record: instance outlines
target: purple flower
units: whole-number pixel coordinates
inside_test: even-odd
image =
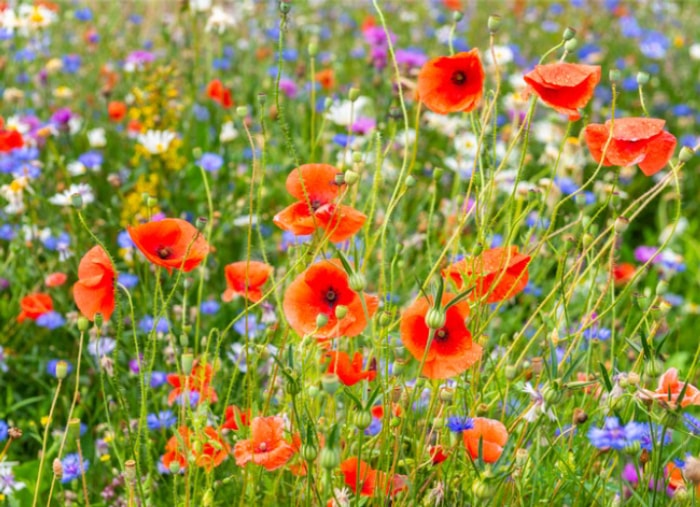
[[[291,79],[284,77],[280,78],[279,87],[282,92],[289,98],[293,98],[296,96],[298,88],[295,82]]]
[[[364,30],[363,33],[364,38],[367,43],[374,47],[381,46],[385,47],[388,45],[386,33],[381,26],[372,26],[374,27],[369,27]],[[390,37],[392,44],[396,42],[396,35],[391,32],[389,32]]]
[[[603,428],[598,428],[592,427],[589,431],[588,436],[593,446],[602,449],[609,449],[622,450],[634,443],[634,442],[641,441],[647,431],[645,425],[634,422],[629,422],[626,426],[621,426],[617,417],[608,417],[605,421]]]
[[[35,322],[40,327],[47,328],[45,329],[53,330],[61,327],[65,324],[65,320],[61,314],[55,311],[51,311],[43,314],[38,317]]]
[[[72,111],[68,108],[60,108],[54,112],[54,113],[51,117],[51,122],[60,127],[65,127],[68,123],[72,117]]]
[[[213,153],[203,153],[197,162],[198,165],[206,171],[213,172],[218,171],[222,167],[224,162],[223,157],[217,154]]]
[[[360,117],[355,121],[351,127],[352,132],[361,135],[365,135],[372,131],[375,127],[376,123],[374,119],[366,117]]]
[[[163,385],[167,382],[167,373],[158,371],[153,371],[151,374],[150,386],[153,388],[157,388]]]
[[[398,49],[395,54],[396,58],[397,64],[402,65],[409,67],[421,67],[428,61],[428,57],[422,51],[411,49]]]
[[[65,456],[62,461],[63,474],[61,482],[65,484],[81,477],[88,468],[89,466],[89,460],[83,460],[81,461],[78,453],[73,453]]]
[[[650,261],[657,262],[656,258],[657,258],[660,252],[656,247],[650,246],[638,246],[634,251],[634,256],[637,261],[641,263],[646,263]]]

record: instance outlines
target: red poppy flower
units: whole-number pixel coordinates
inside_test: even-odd
[[[358,457],[352,457],[347,459],[340,464],[340,469],[344,476],[345,484],[356,494],[358,487],[360,496],[372,496],[378,492],[394,497],[400,491],[407,489],[406,476],[395,474],[389,481],[386,473],[372,469],[369,464],[359,459],[359,474],[358,471]]]
[[[342,173],[336,168],[327,164],[305,164],[295,169],[289,174],[286,184],[287,191],[298,200],[273,217],[273,222],[279,227],[296,235],[305,235],[312,234],[317,227],[324,229],[332,242],[343,242],[358,232],[366,221],[366,216],[360,212],[349,206],[335,203],[340,193],[341,186],[336,182],[336,177]]]
[[[295,452],[294,447],[284,439],[284,418],[277,416],[268,417],[254,417],[251,423],[251,438],[237,442],[233,451],[237,466],[243,466],[250,461],[265,468],[270,471],[280,468],[286,464]]]
[[[593,95],[596,86],[599,82],[601,77],[601,67],[596,66],[559,62],[545,65],[536,65],[534,69],[524,76],[524,80],[543,102],[561,113],[568,115],[571,121],[578,120],[581,116],[578,109],[585,107]]]
[[[158,221],[150,222],[134,227],[126,227],[133,242],[149,261],[156,265],[164,267],[171,273],[173,269],[178,269],[182,268],[185,273],[192,270],[202,262],[209,250],[209,246],[204,238],[195,227],[185,220],[170,218]]]
[[[433,465],[437,465],[447,460],[448,456],[444,451],[443,446],[439,445],[429,447],[429,454],[431,458]]]
[[[228,108],[232,107],[233,103],[230,90],[227,89],[219,79],[213,79],[207,86],[206,93],[209,98],[218,103],[224,108]]]
[[[22,136],[18,131],[14,130],[5,131],[0,129],[0,153],[8,152],[14,149],[23,147],[24,142]]]
[[[648,399],[655,399],[660,402],[673,406],[677,405],[680,393],[685,385],[685,382],[679,380],[679,371],[675,368],[669,368],[666,372],[661,375],[656,391],[642,390],[641,397]],[[700,405],[700,389],[688,383],[680,406],[684,408],[690,405]]]
[[[229,264],[225,266],[225,272],[227,288],[222,297],[223,302],[228,302],[238,295],[246,297],[252,302],[257,302],[261,300],[263,295],[261,287],[265,284],[273,270],[273,267],[265,263],[257,261],[240,261]]]
[[[425,321],[426,315],[433,305],[433,298],[419,297],[404,311],[401,319],[400,328],[401,339],[406,348],[416,360],[421,361],[425,358],[422,374],[429,378],[448,378],[461,374],[480,359],[482,354],[482,348],[472,342],[471,334],[466,327],[465,320],[469,313],[469,302],[462,301],[450,307],[446,312],[446,320],[444,326],[436,330],[429,351],[425,354],[430,331]],[[442,306],[454,298],[454,294],[444,293],[442,300]]]
[[[211,364],[202,365],[197,363],[193,368],[189,376],[176,374],[168,374],[167,379],[168,383],[172,385],[173,389],[168,397],[168,404],[171,405],[185,392],[197,394],[197,404],[207,401],[214,403],[218,400],[217,394],[211,385],[213,374],[213,368]]]
[[[300,336],[312,334],[319,339],[327,339],[342,336],[352,337],[361,333],[367,325],[367,320],[363,310],[361,296],[350,288],[348,275],[337,263],[330,261],[321,261],[314,264],[296,278],[289,286],[284,294],[283,310],[289,324]],[[369,318],[373,316],[378,306],[378,297],[364,293]],[[329,318],[327,324],[318,330],[316,322],[319,313]],[[341,319],[336,318],[336,308],[341,305],[347,308],[347,314]]]
[[[378,405],[374,405],[370,410],[373,417],[379,419],[383,419],[384,415],[384,406],[380,404]],[[400,404],[392,402],[391,407],[391,412],[394,417],[401,417],[403,412]]]
[[[251,409],[245,410],[245,411],[234,405],[227,407],[225,413],[225,421],[222,428],[238,431],[243,426],[247,427],[250,425]]]
[[[625,262],[619,264],[615,264],[612,271],[613,279],[616,285],[622,285],[630,282],[633,278],[636,272],[636,268],[634,264]]]
[[[67,274],[60,272],[54,272],[46,276],[44,282],[46,286],[51,288],[56,287],[62,286],[66,282],[67,278]]]
[[[665,121],[660,119],[642,118],[620,118],[614,120],[612,131],[612,138],[603,158],[603,151],[610,135],[610,119],[604,125],[598,124],[589,124],[584,131],[586,142],[594,160],[604,166],[628,166],[636,164],[645,175],[650,176],[657,173],[668,163],[674,152],[677,142],[675,136],[664,130]]]
[[[125,103],[120,101],[113,101],[108,104],[108,114],[111,121],[115,122],[119,122],[123,120],[126,115],[127,107]]]
[[[75,302],[83,316],[93,322],[96,313],[101,313],[105,321],[109,320],[115,308],[115,282],[116,274],[109,257],[102,247],[98,245],[87,252],[80,261],[78,272],[79,281],[74,284],[73,293]]]
[[[458,289],[462,289],[466,285],[475,287],[469,296],[472,301],[486,296],[485,303],[489,304],[501,301],[514,296],[523,290],[527,284],[529,279],[528,266],[531,258],[524,254],[519,253],[516,246],[510,247],[498,247],[487,250],[475,257],[461,260],[447,267],[442,273],[443,277],[449,276],[455,283]]]
[[[429,60],[423,67],[418,75],[417,88],[419,99],[430,110],[440,114],[446,114],[456,112],[468,112],[474,110],[482,98],[485,75],[480,57],[477,48],[470,51],[459,53],[453,56],[440,57]]]
[[[165,453],[162,457],[161,460],[164,466],[170,471],[173,463],[177,463],[180,471],[186,469],[188,462],[188,454],[191,448],[190,440],[191,432],[185,425],[178,428],[177,434],[171,437],[166,444]]]
[[[325,69],[316,73],[315,79],[321,86],[325,90],[329,90],[335,87],[335,75],[333,69]]]
[[[498,460],[508,439],[508,433],[506,428],[500,421],[478,417],[473,419],[473,427],[463,432],[463,438],[465,446],[473,459],[479,458],[479,450],[481,446],[483,461],[487,463],[493,463]]]
[[[35,293],[22,298],[20,305],[21,311],[17,318],[17,322],[22,322],[26,319],[35,320],[42,315],[53,310],[53,304],[51,296],[45,293]]]
[[[222,463],[226,459],[230,452],[230,447],[222,438],[219,432],[214,428],[209,426],[205,428],[202,434],[198,435],[195,441],[198,445],[193,446],[195,461],[196,465],[203,468],[208,472]]]
[[[324,354],[324,358],[329,359],[327,373],[331,374],[335,373],[343,384],[347,386],[351,386],[365,379],[371,381],[375,379],[376,375],[376,365],[370,365],[369,370],[362,371],[363,361],[362,353],[356,352],[351,362],[348,354],[341,351],[329,351]]]

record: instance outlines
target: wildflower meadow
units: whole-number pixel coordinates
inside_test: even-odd
[[[700,271],[698,150],[700,146],[700,2],[691,0],[0,0],[0,506],[187,507],[242,506],[687,506],[700,504]]]

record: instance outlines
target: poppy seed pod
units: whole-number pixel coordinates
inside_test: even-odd
[[[124,465],[125,469],[124,474],[125,479],[130,483],[135,481],[136,477],[136,462],[132,459],[125,461]]]
[[[335,317],[338,319],[342,319],[346,317],[348,313],[348,307],[344,305],[339,305],[335,307]]]
[[[643,86],[649,82],[650,76],[648,73],[644,72],[638,72],[636,78],[636,80],[639,86]]]
[[[79,331],[84,332],[88,330],[89,328],[89,320],[84,317],[79,317],[77,321],[77,326]]]
[[[334,373],[324,373],[321,378],[321,385],[323,390],[329,395],[333,396],[340,386],[340,383],[338,375]]]
[[[618,216],[615,220],[614,225],[614,229],[616,233],[622,233],[628,228],[630,220],[623,216]]]
[[[350,186],[351,186],[358,182],[359,180],[359,174],[352,170],[348,170],[344,173],[343,177],[344,183],[345,183]]]
[[[455,23],[459,23],[463,18],[463,16],[462,12],[458,11],[454,11],[453,14],[453,19]]]
[[[647,361],[645,365],[644,372],[647,376],[655,378],[655,377],[659,376],[663,369],[663,363],[658,359],[654,357]]]
[[[66,378],[67,374],[67,362],[65,361],[58,361],[56,364],[55,371],[55,375],[57,379],[61,380]]]
[[[578,46],[578,42],[576,38],[572,38],[572,39],[566,41],[564,45],[564,49],[568,52],[572,52],[575,51]]]
[[[289,13],[291,9],[291,1],[289,0],[281,0],[279,3],[279,9],[281,13],[285,15]]]
[[[181,359],[181,364],[184,375],[188,375],[192,372],[193,368],[194,359],[192,353],[183,353]]]
[[[487,26],[490,34],[494,34],[498,32],[501,26],[501,15],[491,15],[488,17]]]
[[[360,94],[360,90],[356,88],[352,87],[353,88],[350,88],[348,92],[348,96],[349,100],[353,102],[357,100],[358,99]]]
[[[695,154],[694,150],[688,147],[684,146],[680,151],[679,156],[679,161],[683,163],[686,163],[692,159]]]
[[[621,78],[621,74],[620,70],[616,69],[611,69],[609,72],[609,79],[611,83],[615,83],[619,82]]]
[[[314,57],[318,54],[318,45],[317,41],[313,41],[308,44],[308,52],[309,56]]]
[[[441,417],[435,417],[432,422],[432,427],[435,429],[442,429],[445,425],[445,419]]]
[[[171,474],[175,474],[179,473],[181,465],[180,464],[177,460],[173,460],[168,467]]]
[[[574,39],[574,38],[576,34],[576,30],[569,26],[564,30],[563,35],[563,40],[568,41]]]

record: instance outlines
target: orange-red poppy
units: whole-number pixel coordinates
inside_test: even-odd
[[[193,446],[196,465],[203,468],[208,472],[222,463],[226,459],[230,452],[230,447],[222,438],[220,434],[215,428],[208,426],[204,430],[195,441],[198,445]]]
[[[523,290],[529,281],[528,267],[531,257],[518,252],[518,247],[512,246],[510,247],[498,247],[487,250],[475,257],[463,259],[449,266],[441,272],[444,277],[450,277],[455,283],[458,289],[473,286],[474,288],[470,295],[471,300],[480,299],[485,296],[485,303],[489,304],[501,301],[514,296]]]
[[[67,280],[67,274],[60,272],[54,272],[46,276],[44,282],[46,286],[50,288],[62,286]]]
[[[238,295],[245,297],[252,302],[257,302],[261,300],[263,295],[261,287],[265,284],[273,270],[273,267],[263,262],[257,261],[240,261],[229,264],[225,266],[225,275],[227,284],[227,288],[222,295],[222,301],[228,302]]]
[[[296,235],[306,235],[311,234],[319,227],[325,230],[331,242],[343,242],[358,232],[364,224],[367,217],[362,213],[349,206],[335,203],[340,193],[341,188],[336,179],[342,173],[336,168],[327,164],[305,164],[291,171],[286,182],[287,191],[298,200],[273,217],[273,222],[279,227]]]
[[[88,251],[81,260],[78,269],[79,280],[74,284],[73,291],[74,300],[83,316],[93,322],[96,313],[101,313],[105,321],[109,320],[115,308],[115,283],[116,273],[109,257],[102,247],[98,245]]]
[[[327,339],[342,336],[352,337],[361,333],[368,324],[362,305],[362,296],[365,300],[369,319],[373,316],[378,306],[378,297],[367,294],[361,295],[349,288],[349,276],[336,262],[325,260],[314,264],[296,278],[289,286],[284,294],[283,309],[289,325],[300,335],[312,335],[319,339]],[[321,313],[328,318],[327,324],[317,330],[317,318]],[[340,320],[336,315],[336,309],[343,305],[348,311]]]
[[[165,453],[160,460],[167,469],[171,470],[172,464],[177,463],[180,471],[184,470],[187,466],[188,462],[188,454],[191,449],[190,439],[191,435],[191,431],[186,426],[182,426],[177,429],[177,434],[171,437],[166,444]]]
[[[21,148],[24,142],[22,136],[18,131],[14,130],[10,130],[6,131],[0,129],[0,153],[7,152],[17,148]]]
[[[234,405],[226,407],[225,416],[225,420],[222,428],[238,431],[243,426],[248,427],[250,424],[251,413],[250,409],[243,410]]]
[[[35,320],[40,316],[53,310],[53,304],[51,296],[45,293],[34,293],[22,298],[20,305],[21,311],[17,318],[17,322],[22,322],[27,319]]]
[[[477,48],[470,51],[459,53],[453,56],[440,57],[429,60],[423,67],[418,75],[417,88],[419,100],[430,110],[440,114],[445,114],[457,112],[468,112],[474,110],[478,105],[482,97],[485,76],[483,67]]]
[[[650,398],[666,404],[670,406],[677,406],[679,396],[685,385],[685,382],[679,380],[679,371],[675,368],[670,368],[661,375],[656,391],[642,390],[641,396],[648,399]],[[681,407],[686,407],[690,405],[700,405],[700,389],[688,383],[681,403]]]
[[[196,398],[197,404],[207,401],[214,403],[218,400],[217,394],[211,384],[213,376],[213,368],[211,364],[202,365],[198,363],[194,365],[193,369],[189,375],[170,374],[166,377],[168,382],[173,388],[168,397],[168,404],[171,405],[182,395],[186,392],[189,394],[196,393]]]
[[[325,69],[316,73],[315,79],[321,86],[325,90],[329,90],[334,88],[335,84],[335,75],[333,69]]]
[[[237,466],[242,466],[251,461],[255,464],[262,466],[270,471],[280,468],[288,462],[295,452],[294,447],[284,439],[284,428],[285,422],[283,418],[278,416],[270,416],[268,417],[254,417],[251,423],[251,434],[250,439],[242,440],[236,443],[233,451]]]
[[[596,86],[601,78],[601,67],[596,66],[560,62],[550,64],[538,65],[530,72],[523,77],[525,81],[544,103],[561,113],[568,115],[571,121],[579,120],[581,116],[578,109],[585,107],[593,95]]]
[[[389,481],[385,472],[375,470],[367,463],[354,456],[343,461],[340,465],[340,469],[344,476],[345,483],[353,492],[358,493],[358,488],[360,496],[372,496],[376,493],[386,494],[392,496],[403,490],[407,489],[406,477],[398,474],[394,474]]]
[[[500,421],[486,418],[477,417],[473,419],[473,427],[462,432],[465,447],[473,459],[479,458],[479,449],[481,448],[483,461],[487,463],[493,463],[498,460],[508,439],[508,433],[506,427]]]
[[[351,386],[365,379],[371,381],[375,379],[376,375],[376,365],[372,364],[368,369],[363,371],[363,358],[361,352],[356,352],[353,357],[352,361],[347,353],[340,351],[329,351],[324,354],[324,359],[329,359],[327,373],[331,374],[335,373],[343,384],[347,386]]]
[[[371,407],[370,411],[373,417],[379,419],[384,419],[384,406],[380,404]],[[400,404],[392,402],[391,407],[391,414],[395,417],[401,417],[403,411]]]
[[[434,446],[429,446],[429,454],[431,458],[433,465],[437,465],[447,460],[448,456],[441,445]]]
[[[462,11],[463,9],[462,1],[460,0],[443,0],[443,4],[448,10],[455,11]]]
[[[213,79],[207,86],[206,93],[209,98],[218,103],[225,108],[229,108],[233,106],[233,102],[230,90],[227,89],[219,79]]]
[[[612,273],[613,279],[616,285],[622,285],[630,282],[633,278],[636,272],[636,268],[634,264],[626,262],[615,264],[613,267]]]
[[[674,152],[677,142],[676,137],[664,130],[665,121],[660,119],[632,117],[615,119],[612,130],[612,137],[603,158],[603,152],[610,136],[611,126],[609,119],[604,125],[598,124],[589,124],[584,131],[585,139],[594,160],[604,166],[628,166],[636,164],[645,175],[650,176],[657,173],[668,163]]]
[[[135,227],[127,226],[129,235],[136,246],[146,257],[153,264],[164,267],[171,273],[173,269],[181,269],[185,272],[191,271],[202,262],[209,250],[209,246],[205,239],[195,227],[185,220],[173,218],[169,218],[158,221],[150,222]]]
[[[415,300],[404,312],[401,318],[400,333],[403,344],[416,360],[421,361],[425,358],[422,374],[429,378],[448,378],[461,374],[480,359],[482,354],[482,347],[472,342],[471,333],[466,327],[465,320],[469,314],[469,302],[463,301],[447,308],[445,325],[435,331],[429,350],[426,355],[426,349],[430,332],[425,320],[426,315],[433,305],[433,296],[427,298],[423,296]],[[444,293],[442,299],[443,306],[455,297],[452,293]]]
[[[113,101],[108,104],[108,114],[111,121],[115,122],[119,122],[123,120],[126,115],[127,111],[127,107],[125,103],[120,101]]]

